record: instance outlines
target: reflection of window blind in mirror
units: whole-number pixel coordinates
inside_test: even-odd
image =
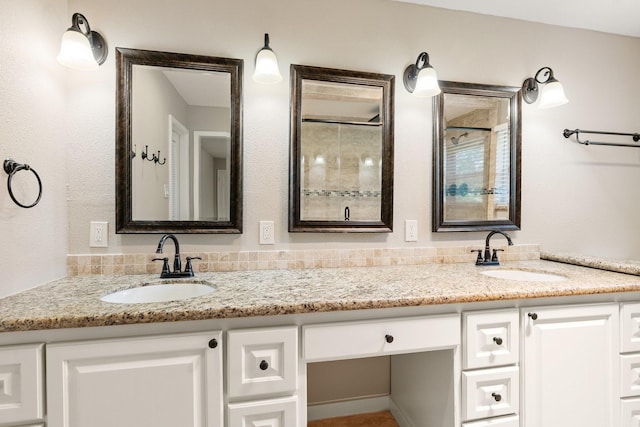
[[[481,201],[484,187],[485,138],[477,135],[469,134],[468,138],[460,138],[458,144],[453,144],[449,138],[446,149],[445,176],[445,192],[448,196],[459,197],[463,197],[465,201],[474,202]]]
[[[510,149],[509,142],[510,134],[508,124],[505,123],[494,128],[496,135],[496,162],[495,185],[495,194],[494,203],[508,205],[509,201],[510,185]]]

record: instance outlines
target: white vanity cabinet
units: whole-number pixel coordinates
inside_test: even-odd
[[[305,364],[309,363],[383,356],[390,356],[391,390],[386,409],[390,410],[400,426],[424,426],[455,427],[459,425],[456,408],[459,395],[460,320],[458,314],[447,314],[400,318],[393,318],[305,325],[302,329],[302,359]]]
[[[297,425],[298,421],[298,329],[295,325],[284,327],[261,328],[241,330],[230,330],[227,334],[227,358],[226,369],[227,375],[228,427],[285,427]]]
[[[143,426],[166,427],[219,427],[223,425],[222,362],[221,331],[212,332],[62,343],[47,345],[46,363],[48,427],[138,427]]]
[[[29,345],[9,346],[0,349],[0,425],[17,426],[43,419],[44,415],[43,348],[43,344],[27,344]]]
[[[519,347],[520,343],[519,314],[517,309],[491,310],[463,313],[462,318],[463,351],[462,398],[461,417],[464,422],[463,427],[494,426],[516,427],[518,423],[519,403]]]
[[[619,401],[620,397],[618,344],[619,340],[619,308],[617,303],[588,305],[533,307],[521,309],[521,323],[523,331],[523,405],[522,415],[525,427],[575,426],[586,427],[616,427],[620,425]]]
[[[621,405],[622,427],[640,427],[640,303],[622,303],[620,311],[621,332],[620,349]]]

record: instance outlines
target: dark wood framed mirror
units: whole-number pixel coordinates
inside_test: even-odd
[[[243,61],[236,59],[122,48],[116,48],[117,73],[116,126],[116,233],[241,233],[243,205],[242,174],[242,93]]]
[[[291,123],[289,209],[289,232],[391,232],[393,224],[393,149],[394,75],[381,74],[297,65],[291,66]]]
[[[510,230],[520,229],[521,211],[521,87],[516,87],[440,81],[441,93],[433,99],[433,223],[432,228],[434,232],[489,230],[493,229]]]

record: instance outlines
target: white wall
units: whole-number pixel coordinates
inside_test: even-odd
[[[402,71],[425,49],[443,80],[518,86],[542,66],[552,66],[572,102],[554,110],[538,110],[535,106],[523,105],[523,200],[522,231],[513,233],[516,243],[541,243],[543,250],[568,251],[622,258],[640,259],[639,203],[635,186],[640,177],[640,154],[636,149],[584,147],[561,137],[564,127],[619,131],[639,131],[639,88],[634,79],[640,64],[640,39],[531,23],[380,0],[326,0],[320,4],[307,0],[183,1],[69,0],[66,20],[53,13],[38,29],[47,28],[45,57],[52,61],[57,40],[75,11],[85,13],[94,29],[104,34],[109,45],[109,59],[97,72],[79,74],[73,71],[68,94],[66,131],[42,123],[58,112],[63,95],[38,91],[40,114],[36,115],[14,86],[25,78],[21,61],[10,62],[9,80],[0,72],[0,82],[14,97],[6,108],[16,119],[9,137],[27,131],[38,138],[16,138],[39,143],[45,151],[35,159],[54,159],[61,149],[51,150],[52,136],[67,133],[67,193],[59,183],[48,190],[50,203],[62,204],[68,198],[69,254],[152,252],[158,235],[114,235],[115,46],[241,58],[245,60],[244,95],[244,234],[234,236],[200,235],[180,236],[185,251],[332,248],[416,246],[403,241],[404,219],[418,219],[420,247],[480,243],[486,233],[431,233],[431,102],[413,98],[402,87]],[[288,153],[289,141],[289,67],[291,63],[395,74],[396,78],[395,105],[395,161],[394,232],[390,234],[287,234]],[[251,81],[255,56],[267,31],[271,36],[271,46],[278,55],[285,82],[275,86],[262,86]],[[107,220],[110,224],[110,246],[107,250],[87,247],[90,220]],[[11,252],[12,261],[33,253],[35,230],[17,232],[4,221],[1,226],[15,237],[25,237],[25,250]],[[275,220],[276,246],[258,246],[258,220]],[[50,247],[64,247],[64,232],[58,229],[43,242]],[[31,1],[11,2],[24,15],[32,4],[58,4]],[[2,212],[6,218],[6,193],[0,192]],[[58,211],[41,209],[49,214],[65,215],[63,205]],[[62,261],[59,255],[53,264],[60,272]],[[28,228],[42,220],[41,216],[26,223]],[[10,44],[3,39],[0,44],[4,54]],[[17,275],[26,282],[31,280],[24,271]],[[3,24],[17,26],[3,15]],[[7,139],[5,125],[0,132]],[[17,212],[22,218],[31,213]]]
[[[32,209],[22,209],[12,202],[6,188],[7,174],[0,168],[0,279],[0,296],[7,295],[66,275],[66,259],[68,244],[68,220],[65,184],[66,180],[65,150],[68,124],[65,113],[65,73],[55,60],[63,30],[70,25],[66,0],[0,0],[0,163],[9,158],[31,165],[40,176],[43,184],[43,194],[40,203]],[[35,193],[24,194],[17,188],[16,194],[26,205],[35,201]],[[20,172],[15,181],[24,178],[25,182],[35,183],[29,172]]]
[[[131,114],[136,118],[132,127],[131,136],[132,140],[136,146],[137,154],[132,163],[132,186],[134,194],[145,195],[146,197],[136,197],[132,202],[132,218],[139,220],[165,220],[170,218],[170,200],[165,197],[165,189],[171,187],[169,163],[164,163],[170,158],[171,152],[169,121],[170,116],[182,124],[186,126],[188,106],[162,71],[145,67],[133,67],[132,76],[135,88],[132,98]],[[152,159],[154,154],[159,157],[159,163],[142,158],[142,154],[145,149]]]
[[[640,61],[640,40],[598,33],[379,0],[327,0],[320,5],[309,0],[237,1],[230,0],[177,2],[69,0],[70,11],[83,10],[95,27],[104,33],[111,47],[108,61],[95,75],[95,81],[79,84],[73,95],[92,89],[94,104],[74,119],[97,139],[92,145],[93,155],[106,175],[99,179],[80,157],[81,149],[71,160],[92,192],[70,186],[70,253],[88,253],[88,224],[91,219],[114,221],[114,190],[113,186],[115,74],[113,47],[119,46],[232,57],[244,59],[245,229],[243,236],[182,236],[184,248],[196,250],[256,250],[258,246],[258,220],[275,220],[277,249],[328,247],[402,247],[404,219],[418,219],[420,247],[481,240],[486,233],[431,234],[431,102],[412,98],[402,86],[402,72],[423,50],[428,51],[441,79],[518,86],[542,66],[552,66],[572,102],[554,110],[538,110],[535,106],[523,105],[523,200],[522,231],[513,233],[517,243],[540,243],[544,249],[573,251],[624,258],[640,258],[638,218],[640,211],[635,185],[640,175],[639,150],[579,146],[562,138],[564,127],[627,131],[639,130],[639,88],[635,81]],[[289,67],[292,63],[396,74],[394,234],[383,235],[287,234],[288,153],[289,141]],[[261,46],[264,31],[271,34],[271,46],[278,55],[285,82],[276,86],[262,86],[251,81],[255,54]],[[158,236],[114,235],[108,252],[142,252],[152,249]],[[95,210],[80,207],[86,204],[97,206]]]

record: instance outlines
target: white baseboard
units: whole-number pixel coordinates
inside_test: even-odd
[[[392,399],[389,399],[389,409],[394,418],[400,427],[415,427],[414,425],[401,409],[398,407]]]
[[[388,410],[390,407],[390,400],[389,396],[376,397],[324,404],[309,406],[307,409],[307,419],[311,421],[328,418],[380,411]]]

